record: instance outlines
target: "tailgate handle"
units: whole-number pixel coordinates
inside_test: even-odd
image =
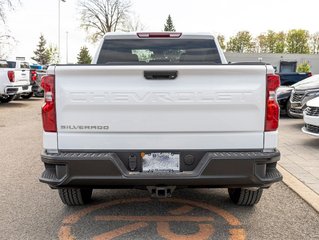
[[[172,80],[176,79],[178,75],[178,71],[144,71],[144,75],[145,79],[150,80]]]

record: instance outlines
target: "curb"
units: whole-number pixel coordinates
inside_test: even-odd
[[[283,176],[283,182],[291,189],[296,193],[311,206],[315,210],[319,213],[319,195],[317,194],[294,176],[282,167],[277,165],[278,170],[280,171]]]

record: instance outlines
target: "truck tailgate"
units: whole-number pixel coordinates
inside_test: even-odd
[[[213,65],[209,66],[103,66],[94,65],[90,66],[57,66],[55,70],[56,82],[56,100],[58,139],[58,149],[124,150],[131,149],[149,150],[162,149],[212,149],[216,150],[229,149],[262,149],[264,140],[265,110],[266,66]],[[147,80],[144,76],[144,71],[178,71],[178,77],[173,80]]]
[[[15,73],[15,83],[18,85],[29,85],[30,83],[30,71],[25,69],[18,69],[14,71]]]

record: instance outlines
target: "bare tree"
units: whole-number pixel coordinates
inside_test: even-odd
[[[85,29],[89,34],[89,39],[95,42],[108,32],[113,32],[120,28],[125,24],[128,19],[129,13],[131,6],[130,0],[81,0],[79,4],[80,4],[81,18],[81,27]]]
[[[6,58],[9,53],[11,52],[14,45],[18,43],[17,42],[12,36],[4,34],[5,35],[0,35],[0,59],[2,59]]]
[[[6,17],[6,10],[13,10],[14,8],[15,2],[21,2],[18,0],[0,0],[0,18],[3,23],[5,23]]]
[[[130,17],[126,21],[121,28],[124,32],[131,32],[144,31],[146,27],[145,26],[142,22],[141,22],[139,17],[135,15],[134,15]]]
[[[6,20],[7,12],[11,10],[14,10],[14,6],[18,3],[20,3],[20,0],[0,0],[0,58],[5,58],[12,49],[12,47],[16,44],[16,40],[10,35],[10,31],[6,28],[6,24],[5,26]]]

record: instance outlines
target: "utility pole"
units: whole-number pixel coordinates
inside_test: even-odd
[[[68,40],[69,36],[69,32],[67,30],[66,35],[66,64],[68,64],[68,42],[69,38]]]
[[[60,37],[61,33],[61,1],[64,2],[66,2],[66,0],[58,0],[58,51],[59,63],[61,58],[60,56],[61,54],[61,44],[60,46],[61,39],[61,35]]]

